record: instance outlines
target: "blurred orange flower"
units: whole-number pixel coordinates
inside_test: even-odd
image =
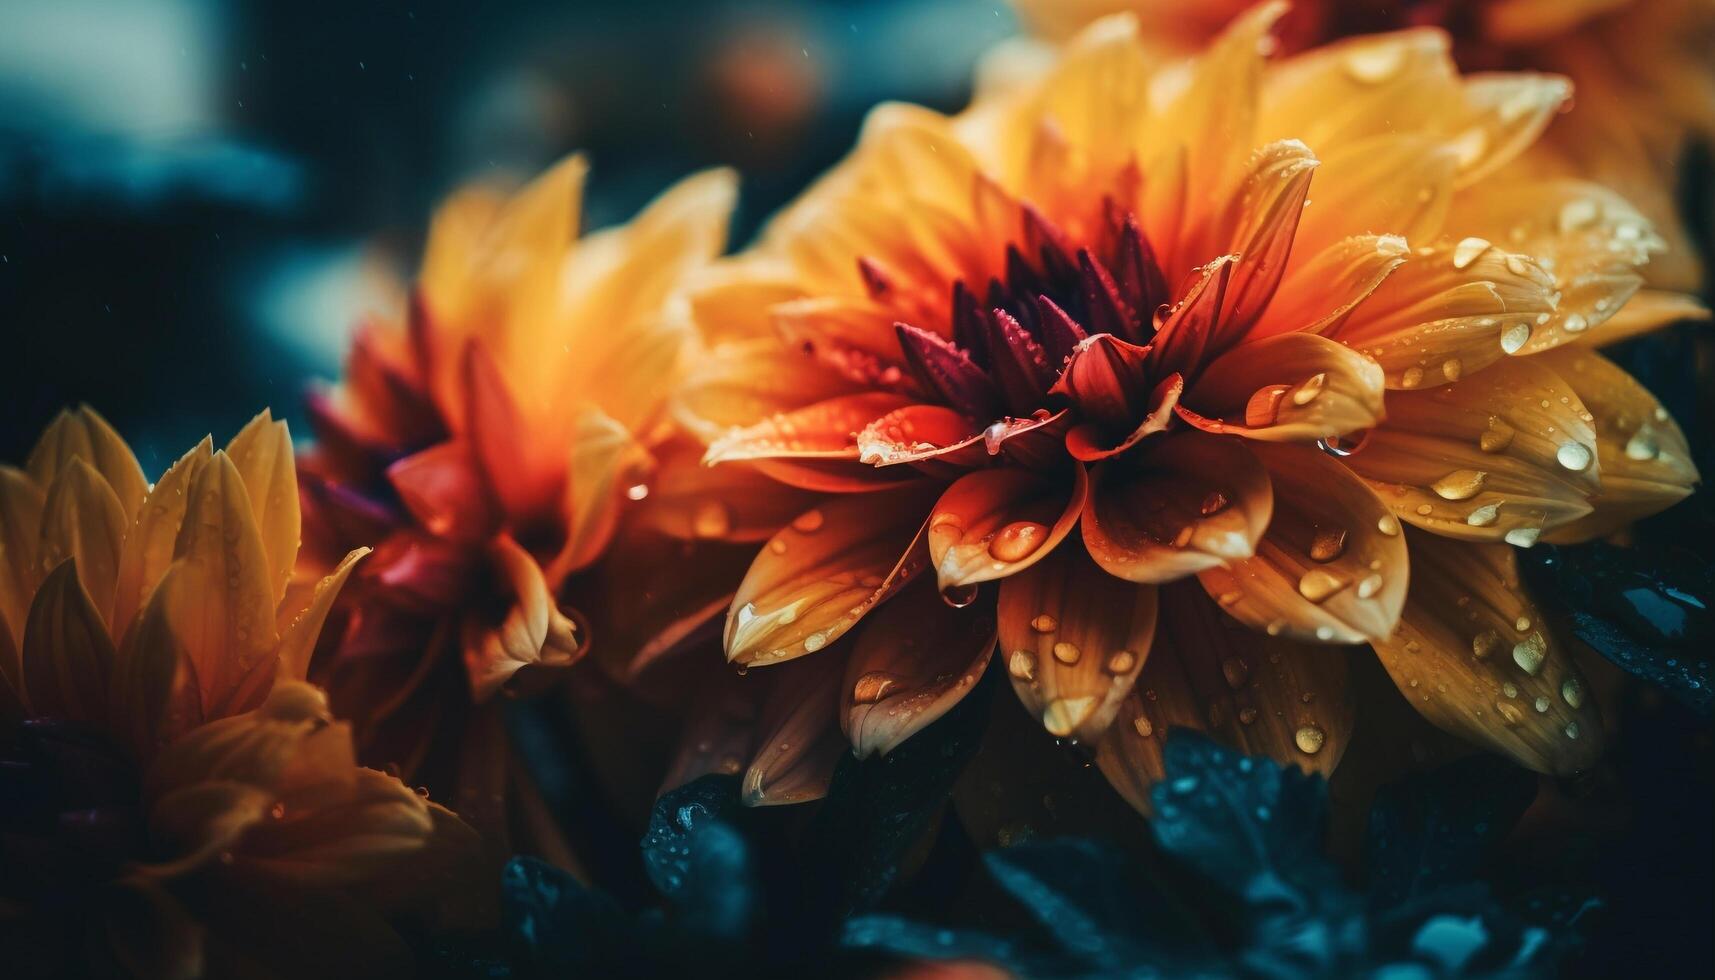
[[[23,470],[0,466],[0,709],[8,766],[0,923],[11,965],[26,974],[125,971],[143,976],[229,975],[235,971],[289,974],[330,951],[327,943],[371,942],[375,964],[397,966],[406,954],[387,917],[411,907],[432,912],[439,886],[478,855],[469,829],[392,777],[355,766],[349,729],[331,720],[321,693],[300,680],[325,617],[361,550],[309,589],[290,588],[300,529],[296,480],[287,428],[263,412],[219,452],[206,439],[149,485],[129,448],[94,410],[82,408],[63,414],[45,431]]]
[[[676,779],[747,758],[746,793],[753,804],[814,797],[824,788],[844,734],[860,755],[888,751],[959,701],[998,645],[1018,696],[1051,734],[1098,745],[1102,771],[1140,809],[1169,723],[1211,730],[1246,749],[1328,772],[1351,736],[1345,655],[1317,645],[1369,643],[1414,706],[1434,723],[1546,772],[1578,771],[1600,752],[1602,726],[1576,666],[1521,590],[1509,545],[1597,534],[1684,497],[1697,478],[1679,431],[1651,396],[1593,349],[1674,315],[1629,304],[1662,241],[1645,218],[1607,188],[1571,179],[1528,179],[1512,167],[1568,99],[1563,78],[1532,74],[1458,75],[1436,30],[1369,37],[1269,63],[1275,3],[1247,12],[1193,62],[1151,60],[1130,16],[1095,23],[1034,78],[991,90],[957,118],[903,105],[876,109],[854,154],[773,222],[754,251],[723,264],[693,299],[706,348],[678,407],[685,426],[708,442],[706,462],[735,475],[687,510],[688,535],[723,539],[769,526],[787,500],[799,508],[759,552],[732,601],[723,634],[727,658],[742,667],[787,663],[764,705],[692,722],[687,738],[725,746],[681,760]]]
[[[356,722],[362,758],[397,764],[409,777],[452,792],[461,812],[484,827],[497,827],[496,802],[507,775],[498,715],[470,711],[498,694],[532,690],[583,655],[588,637],[558,595],[567,575],[592,563],[613,535],[622,504],[643,494],[688,325],[676,293],[685,275],[721,252],[735,189],[733,175],[716,170],[684,180],[624,226],[578,237],[584,160],[573,156],[510,196],[478,185],[458,192],[435,214],[407,323],[367,324],[352,347],[344,384],[311,400],[317,444],[305,461],[306,546],[313,570],[358,544],[377,548],[335,610],[335,623],[312,665],[312,676],[327,686],[336,712]]]

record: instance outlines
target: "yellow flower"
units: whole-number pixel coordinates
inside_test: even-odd
[[[1370,643],[1415,707],[1434,722],[1547,772],[1580,770],[1600,751],[1601,725],[1575,664],[1519,588],[1510,545],[1596,534],[1682,498],[1697,478],[1679,432],[1656,401],[1593,349],[1659,321],[1627,307],[1661,241],[1644,218],[1608,189],[1574,180],[1518,181],[1508,171],[1568,98],[1564,79],[1528,74],[1460,77],[1434,30],[1379,36],[1269,62],[1269,30],[1283,8],[1269,4],[1246,14],[1192,62],[1151,60],[1128,16],[1095,23],[1034,79],[992,91],[957,118],[899,105],[875,111],[854,154],[773,222],[754,250],[725,264],[693,301],[707,348],[678,408],[686,427],[708,441],[707,462],[744,474],[704,498],[706,538],[756,531],[784,500],[812,499],[759,552],[729,607],[726,656],[743,667],[786,663],[748,743],[747,793],[754,803],[815,796],[838,753],[826,735],[837,723],[860,754],[887,751],[955,704],[998,646],[1019,698],[1052,734],[1096,745],[1108,779],[1140,808],[1169,723],[1213,730],[1231,743],[1327,772],[1351,735],[1345,658],[1315,645]],[[999,579],[992,613],[979,584]]]
[[[46,429],[23,470],[0,466],[0,711],[10,768],[4,860],[7,932],[21,943],[15,959],[49,971],[104,972],[113,965],[142,976],[229,975],[235,968],[310,962],[332,942],[361,936],[398,951],[385,915],[432,900],[434,880],[476,856],[468,829],[391,777],[355,766],[349,728],[332,722],[320,692],[300,681],[328,610],[362,549],[311,589],[290,589],[300,530],[296,477],[287,429],[264,411],[219,452],[205,438],[151,486],[127,446],[94,410],[65,411]],[[81,963],[54,965],[67,952],[90,957]]]
[[[1647,270],[1650,285],[1667,293],[1645,293],[1642,303],[1673,303],[1672,291],[1695,291],[1703,273],[1678,217],[1675,201],[1683,158],[1691,141],[1715,144],[1715,2],[1708,0],[1478,0],[1468,3],[1380,4],[1358,0],[1298,0],[1278,31],[1285,48],[1294,52],[1354,35],[1414,27],[1439,27],[1449,32],[1454,57],[1467,71],[1532,70],[1561,73],[1573,82],[1577,105],[1561,115],[1515,166],[1543,177],[1568,175],[1594,180],[1622,194],[1648,216],[1672,247]],[[1017,0],[1024,22],[1045,37],[1064,38],[1104,15],[1129,10],[1140,19],[1144,36],[1168,49],[1191,50],[1203,45],[1250,5],[1250,0]],[[993,74],[1010,75],[1015,66],[995,66]]]
[[[686,275],[721,252],[735,189],[733,174],[717,170],[690,177],[665,193],[626,225],[578,237],[584,160],[572,156],[511,196],[482,185],[460,190],[434,217],[407,321],[366,325],[353,345],[343,386],[311,399],[317,446],[305,460],[306,547],[316,568],[361,544],[377,548],[342,600],[311,676],[328,688],[336,713],[355,720],[365,759],[396,764],[409,776],[489,805],[490,764],[463,771],[458,759],[482,756],[471,746],[499,729],[497,716],[479,724],[472,709],[501,693],[529,692],[583,655],[588,637],[559,599],[564,580],[603,553],[627,500],[647,493],[652,450],[665,437],[665,401],[676,380],[688,324],[679,290]]]

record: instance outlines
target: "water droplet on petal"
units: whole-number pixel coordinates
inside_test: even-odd
[[[1200,508],[1200,513],[1204,516],[1211,516],[1218,513],[1227,507],[1229,502],[1226,496],[1219,491],[1211,491],[1204,499]]]
[[[1294,735],[1294,740],[1299,750],[1308,755],[1315,755],[1321,751],[1326,741],[1326,733],[1316,725],[1306,725],[1298,728]]]
[[[1582,683],[1576,677],[1567,677],[1563,682],[1561,688],[1561,695],[1564,701],[1571,707],[1575,709],[1580,708],[1584,701],[1584,693]]]
[[[1560,465],[1569,470],[1579,472],[1588,468],[1593,460],[1593,455],[1589,448],[1579,442],[1568,442],[1563,444],[1557,449],[1556,458]]]
[[[1298,581],[1298,590],[1305,599],[1315,603],[1323,602],[1346,586],[1347,582],[1323,569],[1317,568],[1306,572]]]
[[[1391,514],[1383,514],[1377,521],[1377,531],[1386,537],[1396,537],[1400,532],[1400,526],[1398,520]]]
[[[1128,650],[1120,650],[1112,654],[1108,659],[1105,666],[1109,674],[1122,675],[1131,671],[1138,661],[1134,653]]]
[[[1240,657],[1230,657],[1222,660],[1220,666],[1224,677],[1229,687],[1235,690],[1241,689],[1249,679],[1250,670],[1248,664]]]
[[[1080,649],[1073,643],[1063,641],[1053,644],[1052,653],[1056,660],[1068,665],[1073,665],[1079,660],[1081,653]]]
[[[860,676],[854,684],[853,699],[856,704],[874,704],[886,697],[900,682],[897,677],[882,671],[871,671]]]
[[[1036,657],[1031,651],[1021,649],[1013,651],[1008,661],[1008,671],[1014,677],[1021,680],[1029,681],[1034,679],[1037,665]]]
[[[1017,521],[1004,526],[990,542],[987,550],[991,557],[1002,562],[1020,562],[1040,549],[1045,542],[1049,531],[1047,527],[1039,523],[1027,521]]]
[[[1499,343],[1506,354],[1515,354],[1527,344],[1531,336],[1532,328],[1528,323],[1520,322],[1507,327],[1503,330]]]
[[[1049,702],[1043,711],[1042,720],[1045,728],[1052,734],[1058,737],[1065,737],[1071,735],[1083,721],[1087,719],[1095,708],[1095,698],[1091,696],[1055,699]]]
[[[1058,620],[1053,616],[1047,613],[1042,613],[1033,618],[1030,623],[1031,628],[1039,633],[1050,633],[1058,628]]]
[[[1464,270],[1491,247],[1491,243],[1486,239],[1479,237],[1467,237],[1458,242],[1454,249],[1452,263],[1455,270]]]
[[[1312,559],[1319,562],[1329,562],[1339,557],[1345,550],[1346,529],[1342,528],[1328,528],[1316,527],[1314,532],[1309,554]]]
[[[1307,405],[1318,397],[1323,391],[1326,381],[1326,373],[1317,373],[1301,384],[1292,394],[1292,401],[1294,405],[1301,406]]]
[[[1487,474],[1483,471],[1468,469],[1462,469],[1451,472],[1433,483],[1431,487],[1441,498],[1449,500],[1465,500],[1477,494],[1481,490]]]
[[[820,509],[811,509],[801,514],[792,521],[792,527],[796,530],[803,533],[813,533],[822,527],[825,519],[823,513]]]
[[[1540,633],[1533,633],[1526,639],[1513,647],[1513,658],[1516,664],[1529,675],[1534,676],[1540,672],[1546,655],[1546,641]]]

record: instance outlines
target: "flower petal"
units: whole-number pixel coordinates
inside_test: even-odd
[[[884,392],[869,392],[837,397],[788,412],[779,413],[747,427],[730,432],[712,442],[704,458],[706,464],[743,460],[778,459],[839,461],[859,459],[856,435],[877,419],[912,402],[906,396]]]
[[[22,641],[22,632],[37,585],[43,572],[36,560],[36,551],[46,493],[25,472],[9,466],[0,466],[0,616],[5,619],[15,649]]]
[[[1613,533],[1631,522],[1667,508],[1688,496],[1701,480],[1685,437],[1661,403],[1639,382],[1606,358],[1580,347],[1551,351],[1536,359],[1550,364],[1593,418],[1596,452],[1601,467],[1600,486],[1588,500],[1594,512],[1550,531],[1545,538],[1557,542],[1580,541]]]
[[[723,636],[727,660],[746,665],[772,664],[810,653],[827,646],[853,626],[868,611],[928,566],[928,552],[921,542],[928,512],[940,488],[932,483],[839,498],[803,514],[773,536],[757,556],[733,598]]]
[[[1312,178],[1319,163],[1308,147],[1294,138],[1265,145],[1254,152],[1238,198],[1238,227],[1223,251],[1240,255],[1229,282],[1222,328],[1223,336],[1216,341],[1216,347],[1226,347],[1252,326],[1273,299],[1290,256]]]
[[[1039,473],[1012,466],[980,470],[965,475],[948,487],[934,506],[928,523],[928,550],[942,591],[1010,576],[1036,563],[1054,549],[1072,530],[1087,500],[1087,479],[1082,465],[1074,463],[1069,472]]]
[[[760,542],[810,507],[816,495],[771,479],[746,464],[705,466],[700,463],[701,448],[680,440],[654,451],[660,462],[648,487],[649,493],[635,508],[637,522],[676,539]]]
[[[1301,332],[1323,334],[1336,330],[1409,256],[1407,240],[1396,235],[1361,235],[1348,237],[1316,252],[1299,251],[1299,261],[1290,264],[1272,302],[1250,334],[1253,339],[1282,333]]]
[[[1562,76],[1527,72],[1511,71],[1463,75],[1457,107],[1441,121],[1441,130],[1450,137],[1450,147],[1456,152],[1459,166],[1456,183],[1460,188],[1475,185],[1530,147],[1572,95],[1572,83]]]
[[[984,671],[994,650],[996,630],[992,604],[980,601],[960,609],[947,606],[932,583],[921,579],[885,604],[861,629],[845,668],[841,700],[840,724],[858,758],[885,754],[945,714],[967,694]]]
[[[1346,465],[1365,479],[1400,519],[1439,534],[1473,540],[1505,540],[1529,545],[1540,531],[1574,520],[1590,511],[1586,498],[1599,489],[1597,437],[1573,388],[1539,357],[1501,362],[1472,377],[1428,391],[1394,393],[1389,399],[1389,416],[1346,460]]]
[[[1708,322],[1712,317],[1708,307],[1690,296],[1657,290],[1643,289],[1634,294],[1622,307],[1597,328],[1580,336],[1580,342],[1595,345],[1608,345],[1642,335],[1672,324],[1682,322]]]
[[[273,421],[270,411],[265,409],[247,424],[228,444],[226,451],[244,481],[253,514],[265,547],[276,603],[282,599],[291,580],[300,538],[301,520],[295,467],[291,439],[285,421]]]
[[[679,736],[677,753],[669,765],[658,794],[662,795],[709,773],[739,774],[754,753],[762,704],[770,684],[763,678],[738,676],[724,669],[720,676],[709,679],[689,707]]]
[[[353,550],[334,569],[317,584],[308,604],[280,629],[280,638],[277,650],[277,671],[279,679],[301,681],[305,679],[315,646],[327,617],[357,562],[369,554],[372,549],[366,547]]]
[[[1406,593],[1408,567],[1405,543],[1395,518],[1364,482],[1326,454],[1310,447],[1260,442],[1250,446],[1268,469],[1274,494],[1274,515],[1254,557],[1200,572],[1201,583],[1231,616],[1271,634],[1318,642],[1356,642],[1387,635],[1397,621]]]
[[[129,447],[104,419],[91,407],[84,405],[72,410],[62,410],[39,438],[28,457],[26,469],[38,486],[49,487],[63,468],[74,458],[80,458],[102,476],[119,502],[127,523],[136,514],[148,489],[148,483]]]
[[[892,411],[876,419],[856,435],[856,442],[861,462],[878,467],[910,464],[919,471],[931,475],[957,476],[961,471],[988,464],[989,457],[979,425],[955,411],[940,405],[912,404]]]
[[[184,712],[185,717],[174,717],[174,703],[185,704],[195,695],[188,688],[193,682],[188,668],[188,654],[172,629],[164,603],[148,605],[133,627],[125,632],[117,651],[109,688],[109,726],[119,741],[138,759],[149,760],[156,751],[201,719],[200,709]]]
[[[1533,259],[1494,246],[1484,239],[1470,238],[1419,250],[1382,282],[1375,292],[1326,334],[1380,361],[1390,388],[1411,389],[1469,376],[1509,354],[1522,351],[1539,319],[1553,316],[1555,282]]]
[[[1241,440],[1183,431],[1154,441],[1143,451],[1103,463],[1095,470],[1090,503],[1081,526],[1084,542],[1094,560],[1111,575],[1139,583],[1163,583],[1253,555],[1273,513],[1273,495],[1267,470]]]
[[[1372,644],[1403,695],[1425,718],[1444,730],[1503,753],[1533,770],[1563,775],[1587,769],[1600,755],[1603,731],[1592,692],[1572,660],[1570,649],[1560,644],[1519,584],[1514,550],[1503,545],[1483,545],[1451,541],[1413,532],[1410,539],[1414,582],[1397,632]]]
[[[474,342],[466,346],[463,358],[463,381],[467,410],[465,433],[495,499],[511,521],[528,523],[553,513],[565,479],[561,459],[553,458],[558,447],[547,446],[544,440],[531,438],[519,403],[486,347]]]
[[[1162,322],[1150,350],[1149,362],[1153,376],[1163,376],[1170,373],[1194,376],[1196,368],[1200,367],[1211,344],[1222,331],[1225,292],[1238,257],[1227,254],[1195,271],[1195,282]]]
[[[818,799],[826,794],[835,767],[848,748],[837,718],[845,657],[832,655],[787,665],[769,679],[771,684],[757,729],[759,748],[741,782],[742,799],[746,806],[782,805]]]
[[[459,439],[440,443],[393,462],[386,470],[387,479],[407,509],[430,533],[456,541],[477,542],[492,534],[500,518],[469,442]]]
[[[544,570],[552,589],[557,589],[567,575],[594,562],[612,538],[620,516],[621,490],[648,485],[641,482],[652,463],[648,453],[627,428],[594,406],[584,406],[571,423],[571,445],[565,467],[568,476],[558,520],[565,526],[565,543]]]
[[[585,652],[582,630],[557,607],[542,570],[533,558],[508,535],[496,536],[488,552],[498,579],[511,594],[507,610],[498,624],[486,625],[474,619],[466,619],[463,640],[463,656],[474,699],[480,703],[494,696],[504,687],[516,687],[526,679],[525,668],[561,668],[576,662]]]
[[[124,508],[103,477],[79,456],[74,456],[59,468],[46,496],[41,519],[41,534],[36,546],[38,566],[44,572],[71,558],[77,559],[80,577],[104,623],[111,612],[121,552],[128,524]]]
[[[1156,589],[1122,581],[1107,574],[1074,545],[1059,548],[1046,561],[1001,583],[997,613],[999,646],[1015,691],[1029,712],[1053,735],[1093,743],[1107,729],[1150,654],[1157,618]]]
[[[121,553],[111,623],[113,634],[121,637],[173,560],[176,540],[190,501],[188,492],[197,474],[212,459],[212,441],[207,437],[173,464],[153,486],[126,536]]]
[[[1169,728],[1180,727],[1206,732],[1226,746],[1327,776],[1337,767],[1353,732],[1355,709],[1347,684],[1349,651],[1299,643],[1280,637],[1257,636],[1230,618],[1192,582],[1164,586],[1160,591],[1160,620],[1156,642],[1137,682],[1098,749],[1096,762],[1115,789],[1142,813],[1150,813],[1149,787],[1164,777],[1162,750]]]
[[[1223,420],[1215,430],[1270,441],[1306,441],[1349,433],[1376,425],[1383,416],[1384,374],[1379,364],[1345,345],[1310,333],[1286,333],[1240,344],[1215,359],[1198,378],[1183,402],[1201,415]]]
[[[777,337],[771,335],[740,342],[724,343],[694,357],[672,407],[675,419],[700,441],[711,442],[734,429],[823,400],[860,391],[859,387],[797,348],[784,346]]]
[[[29,611],[20,655],[24,692],[31,717],[104,724],[108,715],[108,688],[116,655],[99,612],[81,582],[75,559],[67,559],[55,567],[42,582]]]
[[[1299,279],[1309,269],[1304,260],[1336,245],[1353,231],[1353,215],[1362,215],[1367,226],[1407,242],[1431,241],[1443,227],[1451,200],[1458,156],[1442,141],[1425,133],[1405,130],[1366,137],[1319,151],[1322,158],[1314,200],[1305,211],[1297,233],[1295,261],[1288,265],[1287,280]],[[1303,282],[1313,286],[1313,278]]]

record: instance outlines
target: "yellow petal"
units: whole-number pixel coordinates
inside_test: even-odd
[[[22,642],[22,632],[32,598],[43,573],[36,557],[36,548],[40,535],[45,493],[25,472],[9,466],[0,466],[0,617],[6,620],[14,648]]]
[[[1228,244],[1216,250],[1241,256],[1233,271],[1225,303],[1223,331],[1235,332],[1247,330],[1270,303],[1287,265],[1318,161],[1304,143],[1291,139],[1269,144],[1251,153],[1250,168],[1240,188],[1237,226]]]
[[[68,559],[76,559],[80,576],[104,624],[112,608],[120,554],[128,526],[124,508],[104,478],[80,456],[74,456],[60,468],[48,489],[41,520],[41,535],[36,547],[38,567],[44,573]]]
[[[726,343],[695,356],[673,406],[674,418],[700,441],[711,442],[732,430],[824,400],[857,391],[857,386],[800,349],[785,347],[772,335],[735,343]]]
[[[1539,319],[1553,316],[1554,280],[1534,261],[1473,236],[1417,251],[1327,335],[1381,362],[1390,388],[1409,389],[1442,383],[1472,374],[1510,354],[1523,352]]]
[[[742,779],[741,792],[746,806],[791,804],[817,799],[825,795],[837,762],[848,750],[837,719],[844,657],[827,656],[787,665],[770,678],[771,686],[757,728],[759,748]]]
[[[812,505],[816,495],[780,483],[741,463],[709,467],[700,464],[701,449],[685,442],[675,442],[655,452],[660,462],[648,486],[648,494],[635,508],[637,522],[678,539],[761,542]]]
[[[585,407],[574,423],[568,462],[563,518],[567,537],[558,554],[545,570],[551,586],[556,587],[570,573],[596,560],[611,538],[619,518],[622,491],[642,484],[649,462],[648,455],[629,430],[597,408]]]
[[[1319,250],[1304,249],[1294,254],[1302,260],[1290,263],[1271,304],[1251,332],[1252,338],[1295,332],[1326,334],[1333,332],[1410,256],[1406,240],[1398,235],[1353,235]]]
[[[243,479],[254,519],[265,548],[275,603],[281,600],[291,579],[297,553],[301,524],[295,466],[291,440],[285,421],[274,421],[266,409],[251,420],[228,444],[226,452]]]
[[[305,757],[312,760],[331,754],[340,759],[342,726],[333,724],[325,696],[318,688],[299,682],[284,682],[274,688],[256,710],[199,724],[164,747],[144,774],[144,798],[161,799],[170,793],[208,781],[234,781],[278,792],[285,785],[289,768],[299,759],[301,746],[306,740],[319,739],[318,749]],[[351,778],[349,773],[335,771],[330,782]],[[343,759],[350,765],[349,742],[345,743]]]
[[[1106,730],[1150,654],[1157,618],[1156,589],[1115,579],[1093,563],[1075,543],[1058,548],[1046,561],[1001,583],[997,613],[999,648],[1018,697],[1050,734],[1092,743]]]
[[[354,766],[349,760],[350,731],[343,725],[335,725],[302,743],[292,768],[302,772],[293,779],[289,769],[278,812],[248,835],[236,856],[245,867],[278,879],[314,887],[383,886],[388,882],[376,878],[390,874],[409,874],[408,862],[429,857],[424,853],[436,826],[427,802],[393,776]],[[344,751],[330,751],[314,765],[305,765],[316,742],[337,734]]]
[[[177,460],[151,489],[124,541],[115,591],[112,625],[115,635],[122,635],[172,562],[175,544],[190,498],[188,492],[197,472],[212,459],[212,442],[206,436],[200,443]]]
[[[1451,541],[1413,532],[1411,543],[1413,584],[1398,631],[1372,645],[1403,695],[1425,718],[1444,730],[1503,753],[1533,770],[1563,775],[1586,769],[1599,757],[1604,734],[1593,695],[1571,657],[1520,586],[1514,550],[1503,545],[1483,545]]]
[[[1599,345],[1613,344],[1680,322],[1707,322],[1712,317],[1709,308],[1695,298],[1679,293],[1645,289],[1637,292],[1623,306],[1596,329],[1580,336],[1580,343]]]
[[[711,264],[693,277],[688,296],[692,319],[704,340],[711,344],[760,338],[774,340],[772,311],[775,306],[804,297],[804,289],[795,279],[790,266],[764,257],[743,255]]]
[[[1188,391],[1183,403],[1201,415],[1222,421],[1215,430],[1270,441],[1307,441],[1354,432],[1378,424],[1383,416],[1384,374],[1379,364],[1347,346],[1311,333],[1287,333],[1239,344],[1214,360]]]
[[[933,584],[922,578],[882,606],[862,627],[845,667],[839,723],[859,758],[887,753],[956,706],[980,678],[994,649],[996,632],[993,606],[983,601],[955,609],[944,602]]]
[[[109,688],[110,728],[136,759],[149,760],[160,747],[202,719],[200,710],[191,712],[185,717],[176,717],[172,708],[188,704],[195,693],[188,689],[194,682],[189,672],[187,651],[171,627],[164,604],[152,604],[124,634],[118,650]]]
[[[304,681],[318,637],[333,605],[356,563],[369,554],[372,549],[365,547],[356,549],[346,555],[336,568],[316,585],[308,604],[288,623],[282,625],[277,652],[277,679]]]
[[[75,560],[67,560],[50,572],[39,589],[28,615],[21,655],[24,696],[32,717],[105,724],[108,712],[108,688],[115,658],[113,645],[92,600],[80,582]]]
[[[1287,279],[1292,280],[1319,251],[1336,245],[1359,226],[1415,242],[1431,241],[1443,227],[1452,198],[1457,156],[1441,141],[1426,133],[1406,131],[1384,133],[1318,150],[1322,158],[1313,198],[1299,225]]]
[[[1457,186],[1473,186],[1519,155],[1538,139],[1552,118],[1572,96],[1571,81],[1556,75],[1521,72],[1497,72],[1465,75],[1461,80],[1458,104],[1439,124],[1458,160]]]
[[[1549,363],[1591,415],[1601,472],[1600,486],[1588,500],[1594,512],[1548,532],[1546,539],[1557,542],[1579,541],[1610,534],[1633,521],[1665,509],[1688,496],[1700,480],[1689,445],[1673,418],[1646,388],[1611,361],[1579,346],[1549,352],[1536,359]]]
[[[1201,731],[1234,749],[1327,776],[1338,765],[1352,734],[1355,711],[1347,683],[1349,650],[1311,645],[1253,633],[1220,612],[1219,608],[1192,582],[1162,587],[1157,640],[1144,669],[1098,749],[1097,764],[1114,788],[1142,813],[1150,813],[1149,787],[1164,777],[1162,750],[1169,728],[1180,727]]]
[[[1010,576],[1034,564],[1048,554],[1069,534],[1085,507],[1088,487],[1083,465],[1074,463],[1068,472],[1038,473],[1014,466],[980,470],[965,475],[948,487],[934,506],[929,519],[927,543],[939,585],[943,591]]]
[[[1448,112],[1450,103],[1458,97],[1458,74],[1449,54],[1449,36],[1437,29],[1418,29],[1378,35],[1365,35],[1326,44],[1272,66],[1263,89],[1258,135],[1264,139],[1297,138],[1329,156],[1351,144],[1386,133],[1419,131],[1428,128]]]
[[[1539,357],[1511,359],[1494,365],[1472,377],[1428,391],[1393,393],[1389,399],[1389,417],[1346,460],[1348,466],[1371,483],[1377,494],[1400,519],[1439,534],[1474,540],[1502,540],[1527,545],[1541,532],[1589,513],[1588,497],[1600,486],[1598,441],[1575,390]]]
[[[267,691],[254,685],[274,675],[275,599],[266,552],[252,513],[244,481],[229,457],[221,451],[195,473],[188,490],[189,503],[175,546],[175,565],[183,571],[162,581],[149,603],[164,602],[170,626],[184,645],[197,680],[204,717],[216,718],[250,709]]]
[[[1408,567],[1405,542],[1396,519],[1363,481],[1325,453],[1303,446],[1256,442],[1251,448],[1269,469],[1274,495],[1274,516],[1253,557],[1199,573],[1202,584],[1229,614],[1256,629],[1301,640],[1350,643],[1387,635],[1396,623],[1406,595]]]
[[[872,608],[928,566],[927,550],[920,538],[938,486],[919,486],[838,498],[806,512],[775,534],[758,554],[734,596],[723,635],[727,659],[744,665],[770,664],[811,653],[832,643]]]
[[[62,411],[42,434],[29,456],[26,468],[38,486],[49,487],[72,458],[81,458],[98,473],[114,492],[127,521],[135,515],[148,489],[148,483],[130,449],[116,432],[94,409],[86,405],[73,410]]]

